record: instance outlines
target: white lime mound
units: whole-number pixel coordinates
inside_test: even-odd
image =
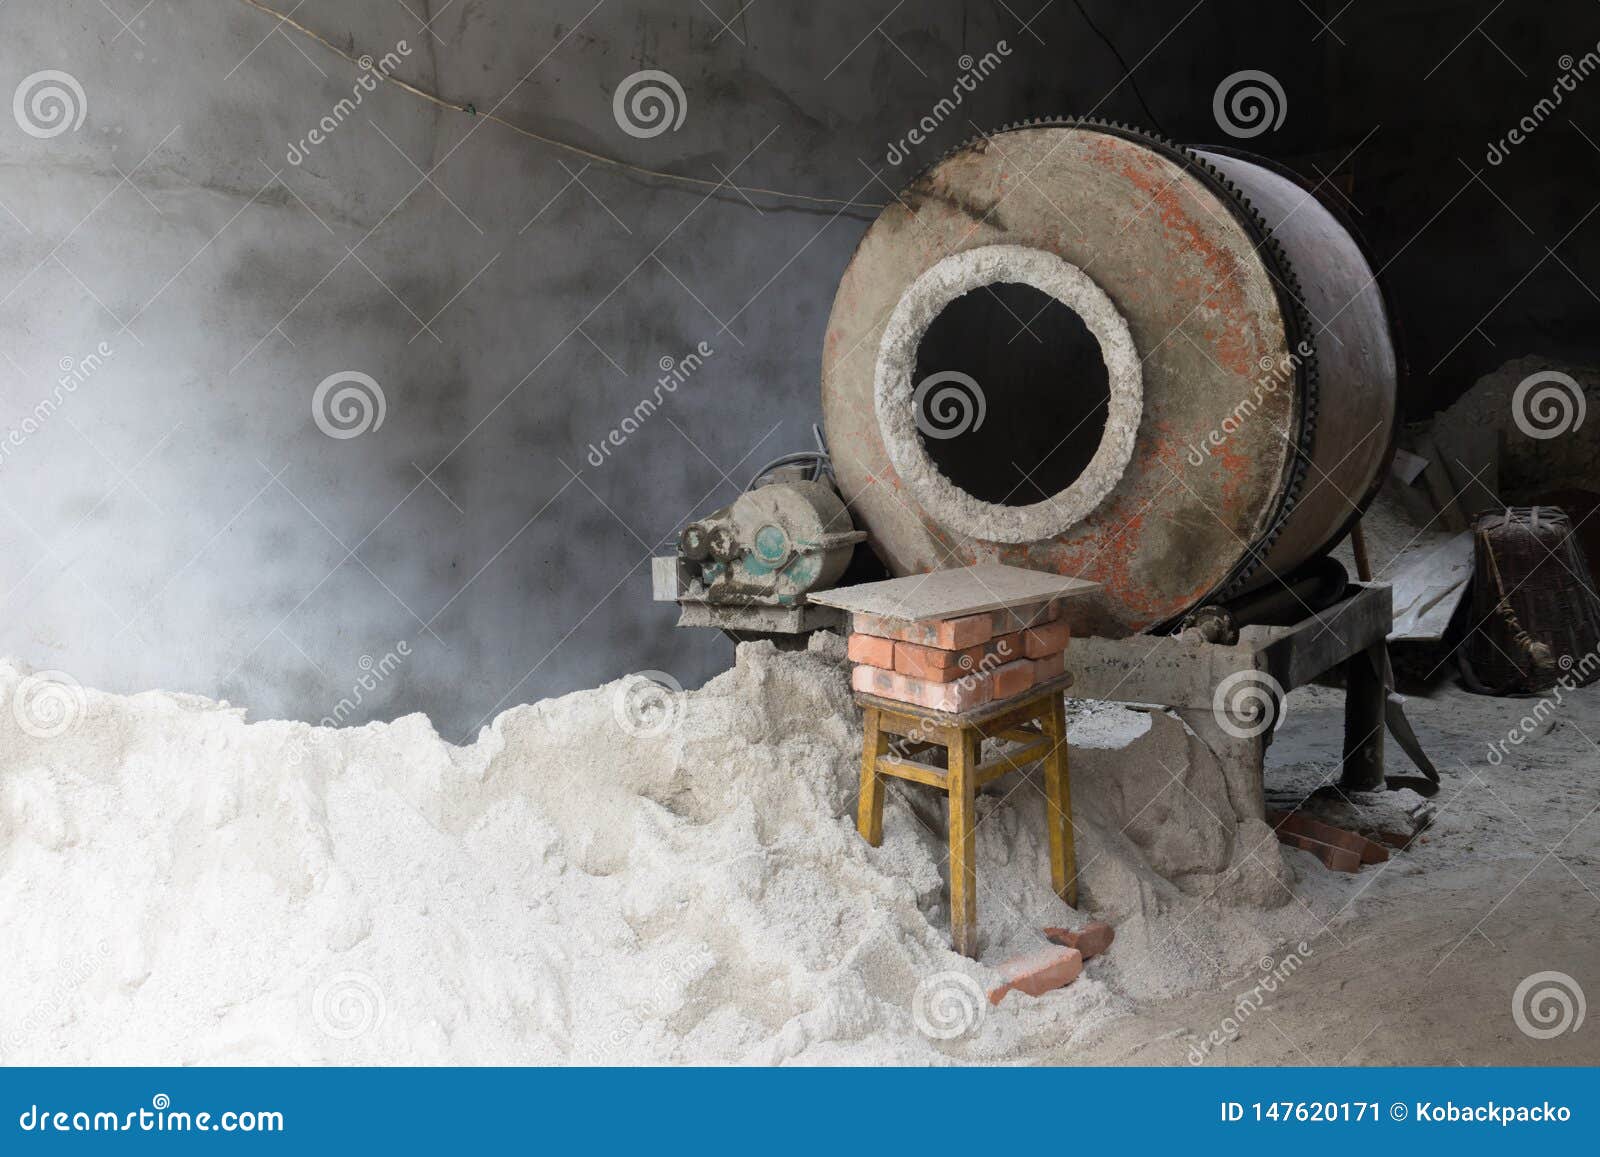
[[[891,792],[884,847],[870,850],[853,831],[860,725],[836,654],[780,654],[766,644],[740,647],[738,665],[697,692],[662,697],[642,716],[638,684],[626,682],[507,710],[467,748],[443,742],[422,715],[340,731],[287,722],[247,723],[242,709],[166,692],[119,696],[32,681],[0,662],[0,992],[0,1060],[10,1063],[856,1063],[1026,1059],[1131,1009],[1135,1000],[1208,982],[1313,924],[1298,904],[1268,911],[1169,884],[1143,858],[1136,828],[1109,820],[1086,790],[1079,849],[1089,898],[1118,927],[1118,943],[1070,988],[1041,999],[1011,997],[996,1009],[981,1001],[999,958],[1038,945],[1040,927],[1083,922],[1049,891],[1040,794],[1020,776],[980,802],[979,866],[985,961],[970,962],[948,951],[941,815],[931,796]],[[1116,757],[1150,731],[1149,717],[1104,706],[1082,717],[1086,756]]]

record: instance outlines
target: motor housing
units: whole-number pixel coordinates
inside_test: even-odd
[[[750,631],[790,632],[836,625],[837,616],[826,608],[808,606],[805,593],[833,586],[845,572],[856,544],[866,536],[854,526],[839,494],[825,481],[789,479],[764,484],[741,494],[733,503],[690,524],[681,531],[676,555],[654,559],[656,599],[681,603],[684,609],[679,625],[702,625]]]

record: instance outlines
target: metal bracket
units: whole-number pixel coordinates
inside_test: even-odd
[[[1401,784],[1428,795],[1437,790],[1438,775],[1404,716],[1401,697],[1393,693],[1385,639],[1392,627],[1391,589],[1386,584],[1355,584],[1340,601],[1290,627],[1245,626],[1237,644],[1204,643],[1197,635],[1156,638],[1142,635],[1123,639],[1074,638],[1069,658],[1079,677],[1074,695],[1134,703],[1154,703],[1174,708],[1219,757],[1252,802],[1261,800],[1261,759],[1271,730],[1243,738],[1221,726],[1215,716],[1216,702],[1224,682],[1253,672],[1262,684],[1285,693],[1343,665],[1347,687],[1341,786],[1348,790],[1376,791],[1384,785],[1383,734],[1386,727],[1427,778],[1409,777]]]

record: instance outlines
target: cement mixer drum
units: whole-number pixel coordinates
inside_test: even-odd
[[[1254,590],[1332,548],[1370,499],[1392,453],[1397,369],[1388,315],[1371,264],[1337,216],[1299,182],[1255,159],[1189,150],[1121,125],[1052,120],[1017,127],[968,142],[918,177],[868,229],[839,285],[824,349],[823,411],[840,492],[877,553],[896,575],[993,560],[1092,579],[1103,585],[1099,601],[1078,608],[1076,629],[1120,636],[1158,626],[1197,605]]]

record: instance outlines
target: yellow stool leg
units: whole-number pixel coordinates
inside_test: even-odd
[[[1078,890],[1074,838],[1071,816],[1069,762],[1065,723],[1064,706],[1060,692],[1052,695],[1047,717],[1043,720],[1045,733],[1052,739],[1052,750],[1044,761],[1048,836],[1053,889],[1069,906],[1076,907]]]
[[[978,955],[978,933],[976,905],[975,770],[979,763],[981,738],[974,728],[954,728],[948,735],[949,766],[948,771],[950,878],[953,948],[960,954],[973,958]]]
[[[872,847],[881,846],[883,835],[884,777],[878,772],[877,761],[888,752],[888,739],[880,727],[880,713],[878,708],[869,706],[864,708],[864,729],[858,809],[858,832]]]

